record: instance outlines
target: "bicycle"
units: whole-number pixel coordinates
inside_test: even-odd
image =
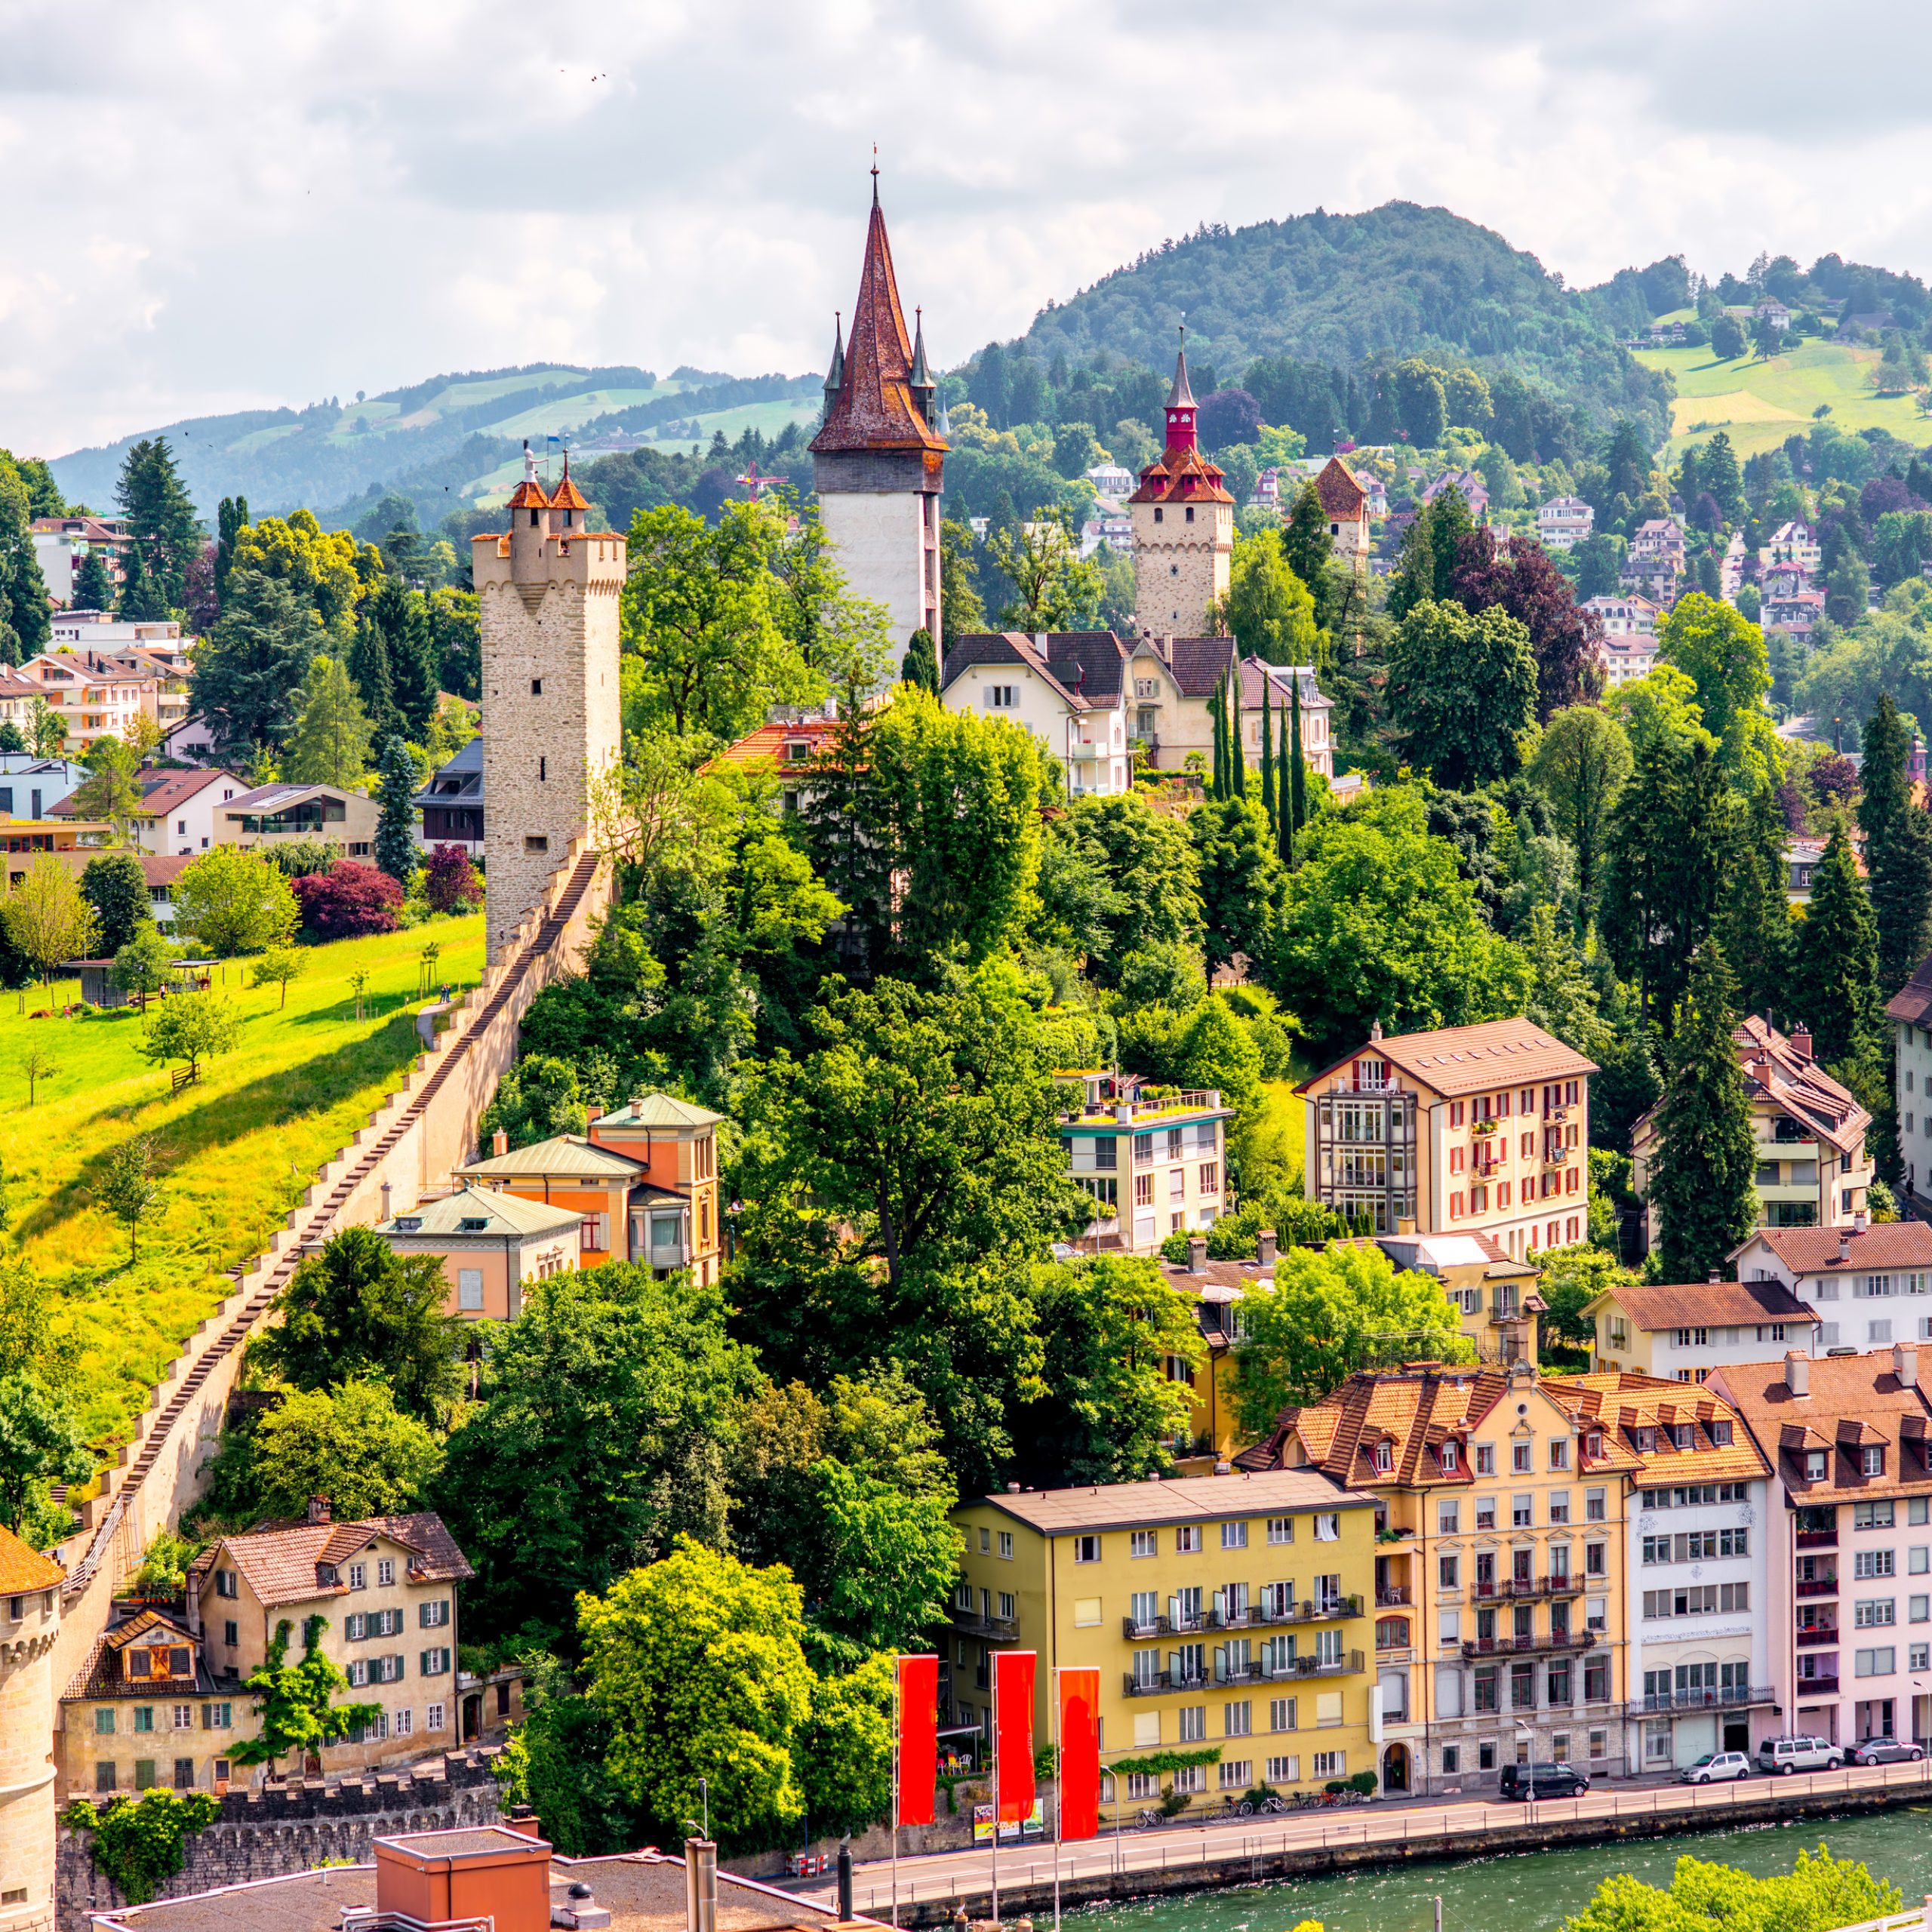
[[[1165,1814],[1158,1808],[1149,1808],[1140,1810],[1137,1817],[1137,1829],[1148,1829],[1158,1826],[1164,1821]]]

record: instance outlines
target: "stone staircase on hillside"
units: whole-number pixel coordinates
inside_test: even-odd
[[[334,1232],[335,1220],[358,1188],[401,1140],[503,1008],[515,998],[535,962],[552,948],[592,888],[601,861],[600,854],[592,849],[581,854],[564,890],[512,966],[479,1010],[469,1015],[436,1065],[380,1137],[361,1150],[263,1277],[253,1294],[192,1367],[146,1433],[140,1450],[116,1490],[113,1502],[90,1537],[86,1551],[66,1577],[63,1595],[71,1601],[85,1592],[114,1542],[131,1500],[167,1447],[175,1426],[220,1361],[248,1339],[288,1281],[306,1250]]]

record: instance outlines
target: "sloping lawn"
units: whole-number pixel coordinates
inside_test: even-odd
[[[91,1439],[104,1448],[125,1438],[153,1383],[186,1338],[233,1287],[226,1269],[251,1260],[321,1168],[396,1087],[420,1045],[414,1029],[420,953],[428,942],[439,946],[431,985],[473,987],[483,967],[483,920],[475,915],[392,934],[304,949],[308,972],[288,987],[285,1011],[277,987],[248,988],[246,961],[230,961],[214,986],[243,1015],[239,1047],[203,1067],[201,1081],[174,1094],[169,1070],[142,1057],[143,1019],[131,1008],[68,1018],[28,1017],[49,1004],[43,989],[0,998],[0,1146],[13,1245],[59,1290],[60,1322],[80,1348],[84,1420]],[[139,1260],[130,1264],[128,1232],[94,1200],[108,1157],[134,1136],[154,1136],[162,1201],[139,1229]],[[21,1060],[30,1041],[51,1048],[58,1071],[40,1081],[31,1108]],[[351,975],[368,972],[364,1017],[356,1019]],[[78,993],[71,980],[54,986],[54,1011]]]

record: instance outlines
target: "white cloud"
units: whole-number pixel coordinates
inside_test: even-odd
[[[1814,6],[1767,0],[1748,23],[1638,0],[1565,10],[1523,0],[1395,0],[1346,16],[1299,0],[953,0],[938,8],[914,0],[607,0],[549,11],[493,0],[341,0],[297,10],[225,0],[107,0],[84,11],[0,0],[0,162],[14,186],[0,257],[0,444],[51,453],[186,415],[380,389],[447,369],[560,359],[795,371],[821,365],[833,308],[850,307],[874,140],[906,298],[924,303],[935,353],[954,361],[1171,233],[1403,196],[1454,208],[1580,282],[1678,250],[1712,272],[1781,248],[1805,259],[1829,249],[1921,272],[1932,267],[1932,192],[1919,167],[1924,12],[1875,0],[1844,9],[1821,41]]]

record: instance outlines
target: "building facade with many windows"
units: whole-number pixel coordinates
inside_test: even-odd
[[[953,1517],[965,1540],[941,1677],[942,1722],[949,1734],[983,1742],[991,1727],[990,1655],[1003,1647],[1037,1652],[1035,1737],[1051,1737],[1054,1668],[1099,1667],[1102,1764],[1157,1751],[1218,1754],[1211,1762],[1104,1782],[1106,1815],[1158,1802],[1164,1783],[1201,1798],[1266,1784],[1284,1791],[1309,1789],[1375,1767],[1371,1629],[1377,1509],[1371,1497],[1344,1489],[1315,1472],[1275,1472],[994,1494],[963,1504]]]
[[[1817,1326],[1816,1353],[1836,1349],[1866,1349],[1932,1340],[1932,1226],[1918,1220],[1869,1224],[1860,1215],[1850,1226],[1759,1229],[1730,1257],[1742,1281],[1776,1284],[1789,1291],[1814,1316]]]
[[[1174,1233],[1206,1229],[1225,1211],[1227,1197],[1225,1130],[1233,1109],[1223,1106],[1218,1089],[1151,1091],[1139,1078],[1103,1070],[1078,1070],[1057,1075],[1066,1100],[1058,1126],[1073,1177],[1094,1199],[1095,1211],[1082,1238],[1099,1248],[1150,1254]]]

